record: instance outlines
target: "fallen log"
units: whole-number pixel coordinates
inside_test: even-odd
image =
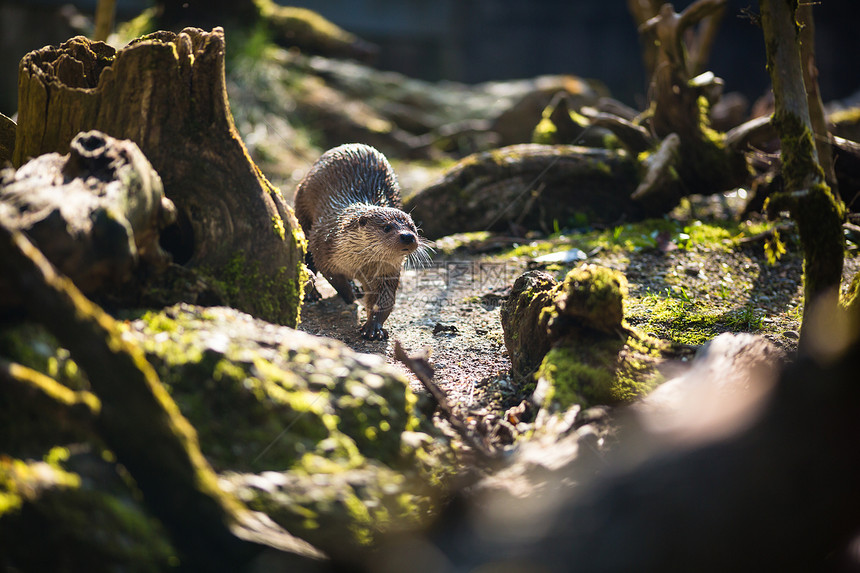
[[[407,200],[405,208],[410,211],[427,237],[435,238],[457,232],[476,231],[507,231],[512,225],[552,232],[555,227],[600,223],[612,224],[620,221],[660,215],[673,206],[682,195],[680,188],[674,193],[664,190],[657,199],[638,202],[630,196],[640,183],[640,166],[636,158],[625,151],[562,145],[521,144],[472,155],[452,167],[439,181]]]

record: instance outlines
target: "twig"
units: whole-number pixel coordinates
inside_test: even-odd
[[[779,225],[756,234],[738,239],[738,244],[744,245],[758,242],[773,236],[774,232],[786,231],[794,227],[790,223],[785,225]]]
[[[469,447],[471,447],[484,462],[493,462],[500,457],[473,434],[467,427],[465,423],[453,410],[447,399],[447,395],[433,380],[434,371],[427,359],[426,355],[411,357],[407,354],[399,341],[395,341],[395,348],[394,357],[405,365],[412,371],[438,405],[439,409],[443,416]]]

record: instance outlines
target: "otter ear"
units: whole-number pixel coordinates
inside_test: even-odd
[[[361,215],[359,219],[359,226],[363,227],[367,224],[368,220],[368,217],[364,215]]]

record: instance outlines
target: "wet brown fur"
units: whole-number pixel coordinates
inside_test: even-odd
[[[421,240],[410,216],[401,210],[399,187],[393,170],[385,157],[372,147],[361,144],[347,144],[332,149],[323,154],[299,184],[295,199],[296,214],[308,241],[308,265],[312,271],[319,271],[348,304],[356,300],[352,280],[359,279],[365,292],[364,303],[369,315],[360,332],[365,338],[376,339],[388,338],[382,325],[392,311],[403,260],[421,246]]]

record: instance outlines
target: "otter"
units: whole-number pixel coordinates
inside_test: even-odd
[[[320,272],[348,305],[357,299],[353,280],[359,280],[365,293],[363,303],[367,311],[367,319],[360,331],[364,339],[383,340],[389,336],[383,325],[393,309],[403,263],[410,256],[414,262],[427,261],[427,248],[410,215],[402,211],[399,187],[394,171],[385,156],[373,147],[362,144],[345,144],[325,152],[298,185],[295,197],[295,213],[308,241],[307,265],[312,273]],[[312,284],[309,299],[319,298],[319,293]]]

